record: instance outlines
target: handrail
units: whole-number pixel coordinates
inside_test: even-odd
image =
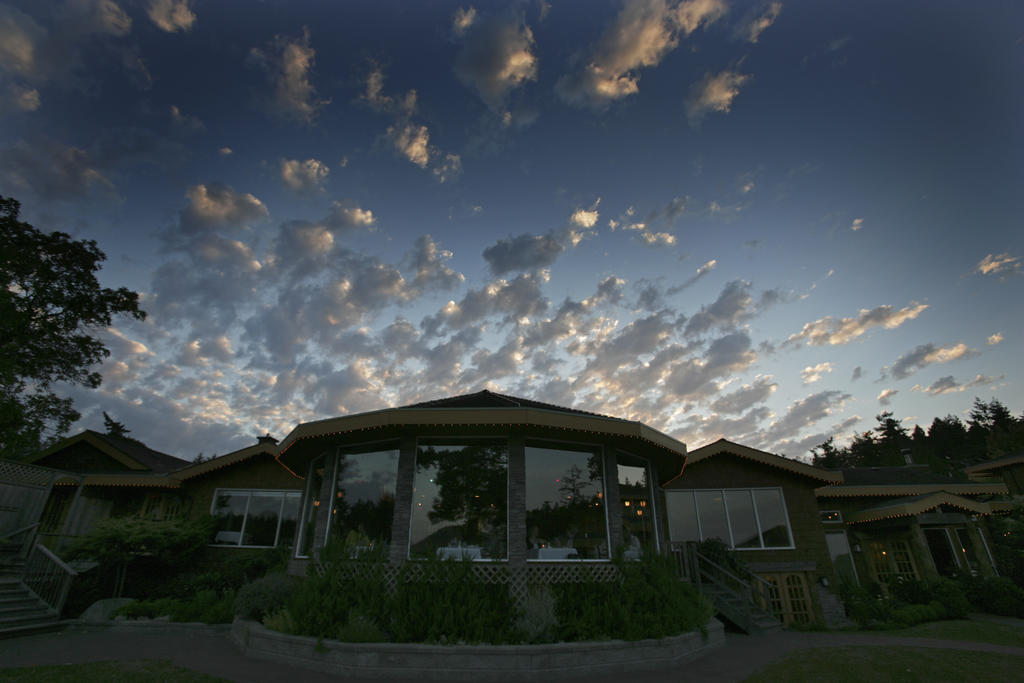
[[[40,525],[38,521],[36,523],[28,525],[22,528],[12,531],[8,532],[4,532],[2,535],[3,538],[8,539],[37,527]]]
[[[55,554],[45,546],[41,544],[39,544],[35,547],[40,551],[66,573],[72,577],[77,576],[78,572],[68,565]]]
[[[71,583],[77,573],[46,547],[37,542],[29,554],[24,566],[23,583],[59,617],[62,611],[70,590]]]

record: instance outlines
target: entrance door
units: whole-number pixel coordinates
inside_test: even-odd
[[[769,595],[761,597],[762,607],[774,614],[787,625],[795,623],[810,623],[813,618],[813,612],[811,599],[806,578],[804,573],[785,573],[781,574],[765,574],[760,576],[771,586]]]

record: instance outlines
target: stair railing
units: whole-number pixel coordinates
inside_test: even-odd
[[[9,532],[4,532],[0,538],[0,542],[13,545],[18,543],[18,549],[13,558],[20,560],[27,557],[36,539],[39,526],[37,522]],[[20,541],[16,540],[18,536],[22,536]]]
[[[23,581],[30,590],[60,616],[67,599],[72,581],[77,573],[46,547],[36,542],[25,563]]]

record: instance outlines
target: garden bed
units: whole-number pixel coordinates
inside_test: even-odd
[[[621,674],[644,670],[665,669],[703,656],[725,642],[722,623],[713,618],[708,624],[705,635],[697,631],[671,637],[633,641],[574,642],[537,645],[431,645],[396,643],[348,643],[285,634],[269,630],[257,622],[235,619],[230,636],[246,656],[300,666],[333,674],[378,678],[402,676],[430,679],[493,681],[536,680],[540,674],[552,677]]]

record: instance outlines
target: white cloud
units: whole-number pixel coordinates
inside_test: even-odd
[[[830,316],[805,324],[801,331],[790,336],[785,343],[790,344],[806,341],[812,345],[845,345],[875,327],[883,327],[887,329],[893,329],[912,319],[916,319],[929,305],[913,302],[899,311],[890,305],[884,305],[871,309],[862,309],[856,318],[844,318],[836,320]]]
[[[315,62],[315,51],[310,45],[310,32],[304,28],[302,38],[291,39],[277,35],[267,50],[252,48],[249,54],[250,60],[264,68],[273,88],[272,101],[275,109],[282,114],[308,124],[312,123],[321,109],[328,104],[330,100],[319,99],[315,87],[310,80],[310,74]]]
[[[832,362],[824,362],[813,366],[806,366],[801,372],[801,377],[804,385],[815,383],[820,380],[825,373],[831,373],[833,369]]]
[[[566,247],[552,234],[534,235],[529,233],[506,239],[500,239],[494,244],[484,249],[483,257],[488,263],[492,272],[497,276],[513,271],[531,271],[543,268],[553,264]]]
[[[427,126],[408,123],[402,126],[389,126],[386,135],[392,142],[396,150],[411,162],[421,168],[426,168],[430,160],[429,132]]]
[[[132,20],[113,0],[70,0],[64,10],[74,17],[79,29],[115,36],[126,36],[131,32]]]
[[[231,187],[218,183],[194,185],[185,192],[189,202],[188,207],[182,212],[181,225],[186,232],[192,232],[216,226],[235,228],[264,219],[270,214],[263,202],[252,194],[235,192]]]
[[[510,92],[528,81],[537,80],[537,59],[533,52],[534,42],[532,31],[520,20],[513,17],[485,22],[474,28],[468,35],[466,44],[455,60],[454,69],[461,82],[475,90],[486,105],[496,114],[505,114],[506,101]]]
[[[477,12],[474,7],[458,8],[452,18],[452,30],[457,35],[462,35],[476,22]]]
[[[900,391],[892,389],[885,389],[877,395],[877,399],[880,405],[886,406],[890,405],[892,397],[896,395]]]
[[[282,159],[280,165],[280,176],[285,185],[296,192],[309,192],[322,189],[330,170],[328,166],[318,159],[311,158],[304,161]]]
[[[998,255],[989,254],[977,264],[976,271],[984,275],[999,275],[1015,273],[1019,273],[1021,269],[1020,257],[1012,257],[1009,253],[1003,253]]]
[[[593,227],[597,222],[599,218],[599,214],[596,203],[591,209],[578,209],[574,211],[570,219],[571,223],[579,227],[588,229]]]
[[[692,87],[687,101],[686,108],[688,119],[692,126],[697,126],[707,114],[714,112],[728,113],[731,109],[732,102],[738,95],[741,89],[753,76],[729,70],[724,70],[716,74],[709,73],[699,82]]]
[[[817,393],[792,403],[783,417],[770,424],[765,434],[765,439],[769,442],[775,442],[796,437],[802,430],[831,415],[834,411],[842,408],[846,401],[850,399],[852,395],[838,391],[832,390]]]
[[[717,265],[717,259],[713,259],[706,262],[699,267],[696,272],[697,277],[702,276],[714,269]]]
[[[927,387],[923,387],[919,385],[912,386],[912,391],[921,392],[934,396],[950,393],[959,393],[971,388],[992,383],[1003,378],[979,374],[973,379],[963,383],[958,382],[953,376],[943,376]]]
[[[329,215],[323,219],[324,224],[335,230],[343,230],[357,228],[364,228],[373,229],[376,225],[376,218],[371,210],[362,208],[357,204],[349,200],[333,201]]]
[[[947,347],[937,347],[931,343],[918,346],[910,352],[899,357],[894,363],[891,369],[892,376],[897,379],[902,379],[921,369],[933,364],[940,364],[973,356],[975,352],[962,343]]]
[[[782,3],[776,1],[769,3],[762,11],[755,10],[748,14],[745,20],[737,27],[736,36],[751,43],[757,43],[761,34],[775,22],[782,9]]]
[[[584,68],[560,77],[555,88],[563,100],[574,105],[602,109],[615,100],[634,94],[639,90],[639,69],[658,66],[666,55],[677,47],[680,34],[688,35],[702,25],[710,24],[726,12],[726,4],[721,0],[692,0],[670,4],[662,0],[639,0],[625,3],[623,9],[600,38]]]
[[[767,400],[778,388],[778,384],[772,381],[772,376],[762,376],[757,378],[750,384],[745,384],[741,388],[717,398],[709,407],[717,413],[740,414],[757,404]]]
[[[1004,340],[1004,335],[1000,332],[988,336],[987,341],[987,345],[996,345],[1000,343]]]
[[[233,155],[233,150],[229,147],[225,147],[219,148],[218,153],[221,156],[225,157]]]
[[[853,220],[853,221],[850,227],[851,231],[859,231],[863,226],[864,218],[857,218]]]
[[[0,113],[8,111],[15,111],[30,112],[38,110],[41,105],[41,98],[38,89],[12,85],[7,88],[0,99]]]
[[[147,13],[152,22],[162,30],[170,33],[190,30],[196,20],[196,16],[190,8],[190,0],[151,0]]]

